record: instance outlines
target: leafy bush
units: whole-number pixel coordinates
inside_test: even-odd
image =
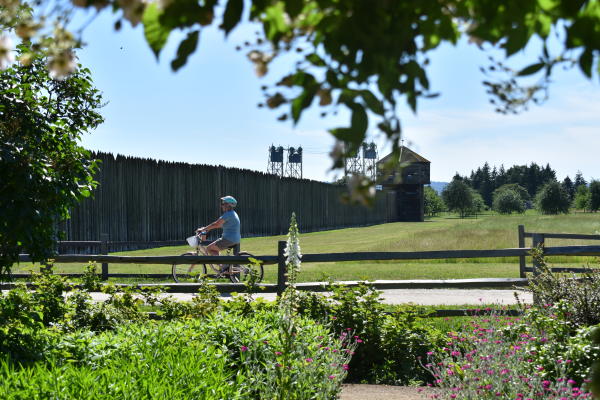
[[[514,212],[523,213],[525,210],[524,203],[520,196],[517,192],[513,190],[508,189],[495,194],[493,202],[493,209],[498,212],[502,214],[510,214]]]
[[[347,342],[331,335],[326,327],[306,318],[296,318],[295,323],[296,328],[292,345],[286,347],[283,342],[281,329],[285,316],[277,310],[244,316],[233,313],[216,313],[206,318],[163,322],[150,321],[142,323],[122,325],[115,330],[95,335],[79,331],[66,335],[47,352],[47,362],[14,369],[6,358],[0,359],[0,397],[5,398],[7,393],[16,398],[158,398],[181,399],[197,398],[258,399],[300,399],[304,398],[325,399],[335,398],[346,373],[352,349],[345,346]],[[278,393],[277,378],[285,375],[291,381],[285,393]]]
[[[539,266],[537,275],[532,276],[528,288],[532,293],[538,304],[553,305],[563,300],[569,309],[567,316],[569,322],[573,329],[579,327],[600,324],[600,271],[596,269],[590,269],[578,275],[572,274],[554,274],[547,265],[540,249],[533,249],[532,256]]]
[[[420,365],[417,358],[425,355],[429,349],[442,343],[443,334],[434,328],[423,318],[423,314],[415,307],[399,307],[392,313],[387,313],[384,306],[380,301],[379,293],[372,285],[363,284],[353,287],[334,285],[330,287],[332,294],[329,298],[313,293],[300,293],[298,301],[299,313],[309,316],[331,326],[338,335],[350,330],[360,342],[350,363],[348,381],[361,382],[395,384],[407,384],[426,381],[430,378],[428,374]]]
[[[521,318],[495,316],[473,320],[469,325],[459,332],[450,334],[446,346],[438,352],[431,352],[426,366],[435,378],[437,386],[446,389],[440,392],[439,397],[451,399],[493,399],[497,398],[516,399],[564,399],[585,398],[590,396],[580,385],[588,375],[591,362],[600,352],[598,346],[592,346],[588,328],[572,337],[566,320],[562,319],[564,315],[559,313],[552,318],[537,309],[531,309]]]
[[[553,181],[544,185],[537,194],[535,199],[536,207],[542,214],[550,214],[569,213],[570,201],[568,194],[558,182]]]

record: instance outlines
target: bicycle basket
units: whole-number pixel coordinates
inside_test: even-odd
[[[188,237],[186,240],[191,247],[197,247],[198,245],[198,238],[195,234],[194,236]]]

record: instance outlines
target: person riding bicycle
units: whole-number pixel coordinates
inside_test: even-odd
[[[211,230],[221,228],[223,229],[222,236],[206,247],[209,254],[215,256],[219,255],[219,252],[240,243],[241,239],[240,226],[240,220],[238,214],[233,210],[237,205],[237,200],[231,196],[225,196],[220,199],[223,213],[219,219],[212,223],[204,227],[198,228],[196,232],[207,232]]]

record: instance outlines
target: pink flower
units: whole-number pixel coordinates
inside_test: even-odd
[[[330,375],[328,378],[331,380],[335,379],[335,375]]]
[[[311,358],[307,358],[304,360],[308,363],[314,362],[313,361],[313,359]]]
[[[282,352],[276,351],[275,350],[275,355],[278,356],[282,355]]]
[[[348,371],[349,369],[349,365],[347,364],[343,364],[343,366],[342,366],[344,370]]]
[[[246,352],[248,349],[249,348],[245,346],[241,346],[241,350],[242,352]]]

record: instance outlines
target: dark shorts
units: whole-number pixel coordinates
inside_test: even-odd
[[[233,242],[223,238],[220,238],[218,239],[211,244],[213,244],[218,248],[221,250],[224,250],[237,244]]]

